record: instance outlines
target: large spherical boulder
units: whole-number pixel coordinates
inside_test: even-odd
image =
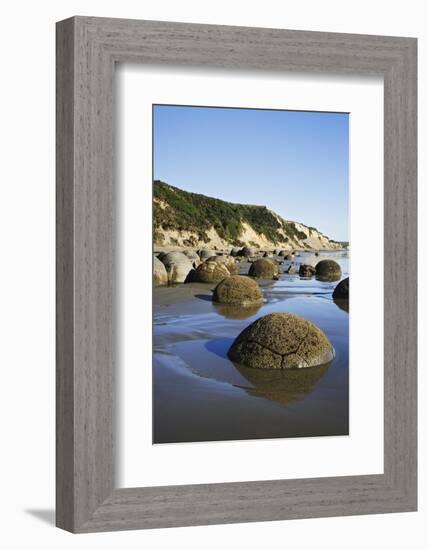
[[[188,279],[190,275],[193,270],[193,266],[189,259],[181,252],[171,252],[164,255],[161,260],[165,267],[168,274],[168,279],[170,283],[183,283]]]
[[[316,277],[321,280],[329,281],[333,281],[338,280],[341,276],[341,269],[338,263],[333,260],[325,259],[327,260],[322,260],[316,264]]]
[[[218,303],[231,305],[244,306],[248,306],[253,305],[262,301],[262,293],[260,288],[256,281],[247,277],[238,275],[232,275],[219,283],[214,290],[213,301]]]
[[[211,257],[216,255],[216,254],[215,250],[207,249],[202,249],[198,251],[199,256],[201,260],[205,260]]]
[[[299,268],[299,276],[302,277],[309,278],[314,276],[315,274],[315,267],[312,266],[307,264],[301,264]]]
[[[230,273],[227,267],[223,263],[211,261],[205,261],[195,270],[192,276],[192,281],[196,282],[209,283],[218,283],[224,279],[230,277]]]
[[[336,300],[349,300],[349,277],[344,279],[335,287],[333,294],[333,299]]]
[[[279,273],[278,265],[274,262],[266,258],[261,258],[252,263],[250,267],[248,275],[252,277],[266,279],[274,279],[278,277]]]
[[[231,360],[251,368],[268,369],[283,369],[312,367],[325,364],[331,361],[335,355],[334,349],[324,332],[311,322],[299,316],[289,313],[272,313],[258,319],[241,332],[232,345],[228,353]]]
[[[211,262],[212,261],[225,265],[229,271],[230,275],[235,275],[239,273],[239,267],[235,261],[231,256],[213,256],[209,258],[205,261]]]
[[[154,255],[153,266],[153,281],[155,286],[162,286],[168,284],[168,275],[165,267],[163,263]]]

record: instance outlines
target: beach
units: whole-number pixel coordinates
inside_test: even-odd
[[[349,276],[349,254],[347,250],[318,252],[303,251],[291,260],[282,263],[278,280],[257,280],[263,292],[263,302],[249,307],[218,305],[211,300],[215,284],[193,282],[153,288],[153,444],[294,437],[345,436],[349,433],[348,395],[349,316],[347,305],[333,300],[332,294],[339,281]],[[303,369],[262,370],[246,367],[233,362],[227,356],[228,349],[241,331],[258,318],[273,312],[294,313],[314,323],[326,334],[335,350],[335,358],[329,364]],[[342,273],[340,280],[327,282],[285,273],[290,265],[298,269],[300,264],[316,265],[322,259],[332,259],[340,265]],[[251,263],[244,259],[238,263],[240,274],[247,275]]]

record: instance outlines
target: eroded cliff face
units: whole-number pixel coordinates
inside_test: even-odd
[[[316,250],[335,250],[343,248],[342,244],[332,240],[315,228],[296,222],[285,220],[264,206],[236,204],[188,192],[155,180],[153,200],[154,245],[158,247],[203,247],[225,249],[234,246],[249,246],[269,250],[280,248],[287,250],[301,249]]]

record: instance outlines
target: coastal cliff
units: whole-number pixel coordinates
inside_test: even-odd
[[[293,221],[286,220],[264,206],[232,203],[199,194],[188,192],[156,179],[153,186],[153,205],[154,245],[161,247],[177,246],[182,247],[199,247],[204,246],[222,248],[234,246],[248,246],[265,249],[281,248],[287,250],[297,249],[318,250],[335,250],[343,248],[344,244],[333,240],[315,228]]]

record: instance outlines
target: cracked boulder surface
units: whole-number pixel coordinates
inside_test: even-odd
[[[230,359],[235,362],[252,368],[265,369],[295,369],[312,367],[325,364],[331,361],[335,355],[334,349],[324,332],[313,323],[297,315],[289,313],[272,313],[258,319],[241,332],[232,345],[228,353]]]
[[[248,306],[260,303],[262,302],[263,296],[260,288],[256,281],[248,277],[237,275],[233,275],[230,277],[225,279],[218,284],[214,291],[213,297],[213,301],[218,303],[241,306]]]
[[[278,277],[279,273],[278,265],[271,260],[266,258],[262,258],[257,260],[251,264],[248,274],[250,277],[266,279],[273,279]]]
[[[239,272],[239,267],[233,258],[234,257],[228,256],[212,256],[205,261],[210,262],[216,262],[222,264],[226,266],[231,275],[237,275]]]
[[[193,282],[210,283],[217,283],[230,276],[230,273],[227,267],[223,264],[218,262],[210,261],[205,261],[203,264],[199,265],[193,274],[192,279]]]

